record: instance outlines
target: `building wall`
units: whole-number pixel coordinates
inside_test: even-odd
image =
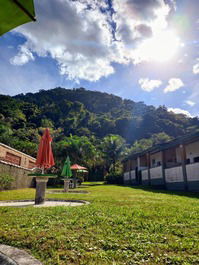
[[[150,157],[150,161],[151,167],[159,165],[158,164],[158,162],[162,163],[162,157],[161,152],[156,152],[158,153],[151,154]],[[155,164],[154,165],[153,160],[155,160]]]
[[[140,165],[139,170],[144,170],[148,168],[147,166],[141,166]]]
[[[199,141],[196,141],[196,142],[188,144],[185,147],[186,151],[186,155],[187,159],[190,159],[190,163],[194,163],[194,157],[198,157],[199,155]]]
[[[199,191],[199,163],[192,163],[194,164],[190,164],[186,165],[187,178],[188,184],[188,190],[193,191]]]
[[[12,176],[14,179],[13,183],[11,185],[11,189],[17,189],[33,187],[34,186],[34,182],[33,177],[28,176],[29,173],[31,173],[31,170],[25,168],[1,161],[0,162],[0,178],[2,174],[6,174]]]
[[[132,159],[130,163],[130,167],[133,171],[137,166],[137,159],[135,160],[136,159]]]
[[[182,166],[176,166],[178,167],[174,167],[165,169],[165,176],[166,182],[171,183],[182,182],[184,181],[183,176]]]
[[[184,178],[183,173],[182,166],[176,166],[178,167],[174,167],[165,169],[165,173],[166,185],[167,189],[172,190],[184,190],[185,188]]]
[[[125,172],[123,178],[124,176],[124,184],[129,184],[130,180],[130,172]]]
[[[136,170],[132,170],[131,173],[131,183],[129,183],[133,185],[137,184],[136,179]]]
[[[0,144],[0,160],[8,162],[26,168],[31,168],[35,167],[35,165],[36,159],[28,155],[10,147],[1,143]]]
[[[135,180],[136,178],[136,174],[135,170],[131,170],[131,180]]]
[[[178,147],[176,149],[176,157],[177,163],[181,163],[182,162],[181,153],[181,149],[182,148]]]
[[[158,179],[162,178],[162,166],[158,166],[160,167],[155,167],[150,169],[150,175],[151,179]]]
[[[199,181],[199,163],[192,163],[194,164],[190,164],[186,165],[187,176],[187,180],[190,181]]]
[[[163,151],[165,156],[162,155],[162,151],[157,152],[150,154],[150,160],[151,168],[141,167],[145,165],[145,161],[141,162],[143,155],[137,159],[139,165],[137,179],[136,176],[136,171],[131,169],[131,174],[130,183],[134,185],[140,184],[147,185],[161,185],[170,190],[180,190],[199,191],[199,140],[188,144],[184,144],[186,153],[186,165],[182,162],[183,151],[180,146],[178,141],[175,147],[173,144],[169,149]],[[162,157],[164,157],[164,165],[162,162]],[[188,141],[192,141],[197,138],[193,138]],[[141,174],[141,181],[140,181],[140,172]],[[162,167],[162,163],[165,167],[165,168]],[[158,162],[160,162],[160,166]]]
[[[159,167],[150,168],[150,175],[151,185],[163,185],[164,183],[162,172],[162,166],[157,166]]]
[[[145,185],[149,185],[149,178],[148,169],[143,170],[141,171],[142,177],[142,184]]]
[[[143,181],[148,180],[148,169],[144,169],[146,170],[142,170],[142,181],[145,180]]]

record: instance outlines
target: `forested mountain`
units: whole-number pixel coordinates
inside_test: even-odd
[[[51,90],[42,90],[36,94],[28,93],[25,95],[21,94],[14,97],[0,95],[0,141],[32,155],[36,154],[39,135],[44,127],[50,127],[54,137],[54,148],[59,161],[63,160],[66,154],[70,153],[74,162],[82,162],[87,163],[87,166],[94,167],[101,163],[105,158],[104,149],[108,154],[107,147],[107,140],[113,149],[113,136],[117,143],[126,142],[129,146],[133,146],[131,151],[136,151],[162,141],[167,141],[173,138],[199,129],[199,122],[198,118],[189,118],[182,114],[176,114],[167,111],[166,107],[162,106],[156,108],[152,106],[148,106],[141,102],[137,103],[131,100],[123,99],[115,95],[93,91],[85,90],[84,88],[72,89],[56,88]],[[112,164],[114,159],[110,159],[109,166]],[[130,151],[126,149],[126,153]]]

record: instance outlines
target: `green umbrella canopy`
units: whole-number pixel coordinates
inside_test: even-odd
[[[64,177],[68,178],[72,176],[72,172],[70,166],[70,160],[68,155],[67,158],[64,164],[62,171],[61,176]]]
[[[33,0],[0,0],[0,35],[2,35],[5,33],[18,26],[31,21],[36,21],[35,16],[34,5]]]

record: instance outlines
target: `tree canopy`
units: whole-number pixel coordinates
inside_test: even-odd
[[[42,131],[45,127],[49,127],[53,136],[53,146],[55,154],[56,163],[59,167],[64,162],[67,155],[69,155],[73,163],[79,163],[84,165],[89,168],[92,174],[102,172],[109,171],[117,166],[118,161],[127,153],[141,151],[155,144],[161,143],[190,132],[198,130],[199,126],[199,122],[198,118],[190,118],[182,114],[176,114],[172,112],[168,112],[165,106],[154,107],[145,105],[142,101],[137,103],[131,100],[123,99],[115,95],[93,91],[85,90],[84,88],[72,89],[56,88],[47,91],[43,90],[34,94],[33,93],[21,94],[14,97],[0,95],[0,141],[33,156],[36,156],[37,147]]]

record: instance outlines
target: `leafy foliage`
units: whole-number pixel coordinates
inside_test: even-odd
[[[9,189],[10,189],[11,185],[14,180],[15,179],[11,176],[7,174],[0,174],[0,190]]]
[[[126,100],[114,95],[95,91],[88,91],[83,88],[73,89],[56,88],[47,91],[43,90],[37,93],[28,93],[25,95],[21,94],[14,97],[0,95],[0,141],[29,154],[33,156],[36,155],[37,147],[42,131],[45,127],[49,127],[53,136],[53,147],[57,166],[61,167],[67,155],[69,154],[73,163],[79,163],[89,168],[90,172],[92,176],[96,175],[98,179],[105,173],[120,167],[119,161],[126,153],[141,151],[155,144],[163,142],[192,131],[199,130],[199,122],[198,118],[189,118],[182,114],[177,114],[167,111],[166,107],[162,106],[156,108],[152,106],[148,106],[141,102],[136,103],[131,100]],[[129,145],[132,145],[131,150],[126,150]]]

